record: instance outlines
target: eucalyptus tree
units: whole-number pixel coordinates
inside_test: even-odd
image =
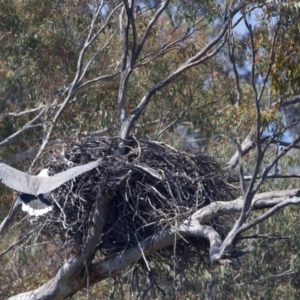
[[[154,232],[146,239],[109,257],[98,257],[97,252],[110,210],[108,203],[113,194],[101,192],[92,216],[93,224],[83,245],[72,250],[52,278],[38,288],[9,299],[64,299],[91,285],[117,274],[141,260],[147,265],[147,257],[165,247],[176,244],[177,240],[193,236],[206,240],[209,245],[207,254],[211,263],[227,265],[245,255],[252,257],[244,243],[245,239],[266,238],[271,240],[272,236],[251,231],[265,224],[284,207],[300,204],[300,191],[294,178],[299,178],[286,159],[298,160],[288,153],[298,151],[300,136],[290,130],[300,121],[297,114],[284,115],[284,110],[299,104],[297,81],[298,42],[295,36],[299,5],[277,1],[130,1],[66,1],[62,2],[42,1],[2,3],[0,9],[1,17],[1,74],[4,79],[1,90],[2,102],[2,155],[8,161],[20,162],[24,154],[31,153],[31,166],[35,165],[54,141],[76,134],[86,135],[105,134],[118,137],[122,140],[116,155],[124,156],[127,140],[144,138],[163,141],[179,148],[204,148],[226,161],[227,183],[232,186],[231,201],[211,201],[187,216],[182,223],[171,224],[167,231]],[[163,182],[163,177],[150,166],[140,164],[135,167]],[[231,216],[222,233],[214,226],[222,216]],[[210,278],[206,291],[208,296],[213,295],[214,278]],[[297,275],[298,269],[281,271],[278,276]],[[7,150],[13,150],[15,154],[10,158]],[[127,181],[126,173],[119,182]]]

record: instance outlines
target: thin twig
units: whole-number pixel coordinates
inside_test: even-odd
[[[1,120],[8,117],[19,117],[25,114],[27,114],[41,110],[43,107],[44,109],[44,105],[40,106],[39,107],[28,110],[23,111],[18,113],[11,112],[0,115],[0,120]]]
[[[260,282],[272,279],[281,278],[279,277],[284,277],[300,273],[290,270],[288,270],[278,274],[273,274],[269,276],[260,278],[256,280],[240,283],[235,283],[238,284],[240,286],[244,286],[244,285],[260,283]]]
[[[7,248],[0,253],[0,257],[2,256],[11,250],[16,246],[19,244],[30,235],[35,231],[31,231],[22,236],[19,240],[12,244]]]

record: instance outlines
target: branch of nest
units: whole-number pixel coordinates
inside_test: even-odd
[[[215,263],[227,264],[229,259],[241,257],[250,251],[233,251],[231,254],[227,253],[220,257],[219,252],[222,243],[222,239],[216,230],[210,226],[202,224],[215,217],[225,215],[229,215],[235,213],[240,213],[244,201],[240,198],[230,202],[215,202],[201,209],[193,214],[190,219],[185,221],[178,226],[164,231],[160,231],[144,241],[122,253],[106,259],[98,263],[93,264],[89,270],[91,279],[99,280],[99,277],[104,278],[109,274],[112,275],[124,269],[129,265],[147,257],[149,255],[181,239],[191,236],[204,238],[210,242],[210,260]],[[291,204],[296,204],[300,201],[299,197],[300,193],[299,189],[287,191],[276,191],[258,194],[254,197],[254,209],[258,210],[273,207],[274,210],[278,205]]]

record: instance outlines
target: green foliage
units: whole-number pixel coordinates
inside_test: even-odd
[[[236,55],[238,69],[245,72],[239,79],[242,95],[238,106],[236,80],[226,44],[220,52],[201,64],[189,69],[167,86],[156,92],[143,115],[135,124],[133,132],[138,137],[157,139],[186,150],[191,148],[204,149],[227,162],[237,149],[232,141],[239,143],[250,133],[254,133],[257,117],[252,83],[250,79],[251,46],[249,35],[236,38]],[[86,1],[1,1],[0,2],[0,79],[0,113],[17,112],[53,103],[56,98],[60,104],[65,95],[60,98],[61,93],[72,82],[77,66],[77,60],[91,22],[91,11]],[[299,241],[298,208],[288,207],[248,233],[267,233],[273,236],[292,236],[288,239],[242,240],[238,247],[253,247],[253,251],[242,260],[242,264],[234,270],[210,265],[207,258],[199,264],[199,258],[195,258],[194,266],[181,265],[182,269],[189,267],[183,275],[170,269],[170,278],[166,279],[157,274],[158,283],[166,293],[166,297],[160,296],[156,299],[199,299],[211,293],[213,299],[299,299],[299,273],[272,279],[271,274],[278,274],[290,269],[300,273],[300,262],[298,258]],[[126,92],[126,112],[132,113],[145,94],[151,87],[165,78],[204,47],[218,29],[219,23],[236,3],[232,0],[226,8],[223,1],[180,1],[174,0],[155,25],[148,38],[129,80]],[[299,94],[300,81],[299,4],[290,2],[281,6],[280,10],[269,4],[261,11],[254,29],[255,63],[254,83],[259,91],[261,87],[260,74],[265,75],[268,71],[272,46],[269,36],[270,24],[281,15],[281,21],[275,46],[275,53],[270,75],[270,94],[276,100],[285,101],[286,97]],[[63,113],[54,131],[52,138],[67,137],[72,134],[87,131],[98,131],[108,127],[108,135],[117,135],[119,130],[117,104],[120,76],[115,77],[89,85],[76,93],[76,98]],[[21,292],[35,288],[53,276],[61,260],[55,255],[56,264],[45,267],[50,261],[40,260],[46,248],[36,246],[28,256],[22,255],[23,249],[16,250],[16,275],[11,270],[11,257],[5,256],[0,260],[4,267],[0,273],[1,285],[5,287],[13,281],[12,293]],[[115,31],[111,41],[91,65],[82,82],[120,70],[122,43],[118,30],[119,20],[117,13],[107,27],[96,39],[86,53],[84,64],[105,44]],[[0,157],[4,158],[40,145],[41,138],[53,118],[54,111],[50,108],[44,116],[45,127],[37,126],[19,136],[17,140],[0,149]],[[126,299],[137,295],[125,279],[117,277],[112,288],[112,280],[94,286],[78,295],[78,299],[99,299],[99,293],[105,299]],[[262,128],[272,133],[284,128],[279,105],[268,107],[265,93],[260,104],[261,111],[260,120]],[[0,141],[10,136],[35,116],[37,111],[18,118],[7,117],[0,120]],[[298,181],[293,179],[277,179],[268,181],[259,192],[298,187]],[[298,171],[300,159],[294,152],[280,160],[278,167],[281,172]],[[137,39],[141,39],[154,13],[154,9],[138,15],[136,19]],[[257,157],[255,150],[243,159],[245,175],[252,174]],[[273,160],[278,149],[274,146],[267,151],[261,169]],[[8,209],[11,198],[5,198],[0,207],[1,220]],[[100,28],[107,16],[104,10],[96,24],[96,29]],[[289,112],[289,120],[299,115],[299,105]],[[192,33],[188,39],[176,43],[188,29]],[[106,6],[108,14],[115,3],[121,1],[109,1]],[[174,43],[174,47],[158,49],[168,41]],[[1,252],[13,241],[1,241]],[[19,229],[15,229],[10,236],[11,240],[19,235]],[[18,284],[17,278],[24,268],[24,274]],[[201,141],[192,143],[188,145],[189,138]],[[232,221],[229,217],[226,224],[230,225]],[[42,274],[40,279],[35,274]],[[254,4],[249,0],[248,6]]]

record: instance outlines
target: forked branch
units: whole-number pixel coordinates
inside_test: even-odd
[[[174,243],[174,241],[190,236],[203,238],[209,241],[210,245],[210,258],[212,262],[219,263],[224,263],[224,258],[230,258],[230,253],[221,254],[222,240],[219,234],[210,226],[204,224],[219,216],[236,214],[241,212],[244,203],[243,199],[240,198],[230,202],[215,202],[203,208],[196,212],[187,220],[178,226],[165,231],[160,231],[137,245],[119,254],[94,264],[87,264],[87,269],[89,280],[89,284],[93,284],[113,275],[122,270],[146,256]],[[95,230],[92,230],[88,240],[82,252],[64,264],[53,279],[37,290],[9,298],[9,300],[23,299],[26,300],[41,299],[41,295],[49,297],[52,299],[61,299],[72,295],[84,287],[85,283],[83,279],[84,273],[82,266],[89,261],[99,240],[99,235],[103,228],[109,209],[108,205],[110,196],[104,196],[101,201],[97,201],[97,207],[95,215]],[[259,194],[254,197],[253,204],[253,209],[257,210],[271,208],[268,212],[264,214],[243,228],[243,232],[261,221],[261,219],[269,216],[279,209],[287,205],[300,203],[300,189],[285,191],[277,191]],[[68,282],[72,276],[72,283]],[[231,257],[236,257],[234,252]],[[241,255],[245,254],[242,250]]]

